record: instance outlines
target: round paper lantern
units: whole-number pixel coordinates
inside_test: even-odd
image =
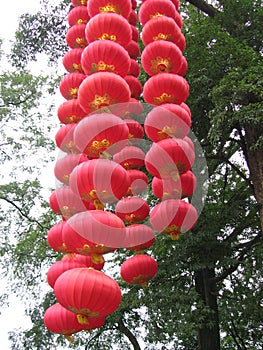
[[[164,73],[155,75],[148,79],[144,86],[143,92],[143,96],[146,103],[154,105],[160,105],[166,103],[172,103],[179,104],[183,102],[188,98],[189,92],[189,86],[187,82],[183,77],[176,74]]]
[[[139,32],[136,26],[134,25],[129,25],[131,26],[132,34],[132,40],[136,42],[138,42],[139,38]]]
[[[145,154],[141,149],[135,146],[126,146],[119,152],[113,155],[113,160],[117,163],[119,164],[127,170],[133,169],[137,169],[141,168],[144,164]]]
[[[189,115],[190,119],[191,117],[192,116],[190,107],[185,103],[181,103],[180,106],[186,110]]]
[[[123,0],[110,0],[112,1],[106,0],[89,0],[87,6],[89,14],[92,17],[100,13],[115,13],[120,15],[127,19],[129,16],[132,8],[131,7],[131,1]]]
[[[103,255],[99,254],[84,255],[72,253],[71,254],[67,254],[62,257],[61,261],[75,261],[86,266],[87,267],[91,267],[97,270],[101,270],[104,266],[105,261]]]
[[[99,252],[96,248],[100,248],[101,254],[104,254],[105,247],[107,248],[106,252],[111,250],[111,251],[119,247],[126,247],[127,242],[124,222],[115,214],[104,210],[93,210],[79,213],[78,213],[69,219],[63,229],[63,240],[68,247],[75,253],[78,253],[84,255],[88,255]]]
[[[47,275],[47,281],[49,285],[53,288],[54,288],[54,285],[58,277],[64,272],[68,270],[73,269],[79,267],[86,267],[85,265],[77,261],[72,260],[64,261],[58,261],[52,264],[48,270]]]
[[[105,108],[113,104],[128,102],[130,97],[130,91],[129,86],[123,78],[111,72],[98,72],[87,77],[82,83],[79,89],[78,94],[79,102],[83,110],[88,112],[90,111],[95,111],[101,108]]]
[[[186,76],[184,75],[187,73],[188,67],[188,63],[185,57],[183,55],[182,58],[182,64],[178,72],[176,73],[182,76]]]
[[[72,99],[64,102],[59,106],[57,112],[58,118],[60,122],[64,124],[77,123],[87,115],[80,106],[79,101],[76,99]]]
[[[134,8],[130,13],[128,20],[128,21],[131,25],[136,26],[136,25],[138,21],[138,17],[135,11],[134,12]]]
[[[86,47],[88,43],[87,41],[85,32],[86,24],[77,24],[69,28],[66,34],[66,42],[69,47],[73,49],[74,48],[82,48]]]
[[[87,162],[82,163],[73,170],[70,177],[70,186],[74,192],[79,194],[83,200],[93,202],[96,206],[96,202],[108,203],[112,203],[116,201],[126,194],[130,183],[130,181],[126,171],[122,166],[113,161],[106,159],[94,159]]]
[[[117,202],[115,209],[115,214],[122,219],[125,223],[132,224],[140,222],[144,220],[145,220],[149,213],[150,209],[148,203],[143,199],[139,197],[128,197],[122,199]]]
[[[160,179],[156,177],[153,177],[152,184],[152,190],[155,196],[163,200],[172,199],[179,199],[189,197],[194,193],[196,186],[196,177],[190,170],[182,174],[181,174],[177,180],[169,179]]]
[[[53,191],[49,199],[49,203],[52,210],[57,214],[62,215],[63,219],[67,219],[75,214],[75,213],[85,211],[91,208],[90,204],[84,201],[82,201],[80,197],[69,188],[69,186],[62,186],[64,187],[60,187]]]
[[[76,48],[68,51],[64,56],[62,61],[63,65],[68,72],[71,73],[84,73],[84,72],[81,65],[81,56],[83,51],[84,50],[80,48]]]
[[[76,127],[74,131],[74,142],[76,146],[81,152],[86,154],[91,157],[97,158],[105,151],[111,154],[118,152],[127,142],[129,133],[129,129],[126,123],[120,118],[112,114],[106,113],[102,113],[100,114],[93,114],[79,122]]]
[[[157,142],[166,138],[183,138],[189,133],[191,124],[191,120],[188,113],[179,105],[174,104],[170,103],[171,104],[165,104],[156,107],[151,110],[146,117],[144,125],[145,130],[146,134],[151,141]]]
[[[139,98],[142,92],[142,85],[138,78],[135,78],[137,77],[130,75],[128,75],[124,78],[129,87],[130,91],[130,96],[137,99]]]
[[[143,252],[142,251],[151,247],[155,241],[155,234],[153,230],[147,225],[141,224],[134,224],[126,226],[126,233],[128,237],[129,246],[126,249],[139,253]]]
[[[72,0],[72,3],[73,7],[79,6],[83,6],[87,5],[87,0]]]
[[[59,87],[60,92],[63,97],[68,100],[71,99],[76,99],[78,96],[78,92],[80,84],[82,83],[86,76],[84,74],[74,73],[70,73],[63,77],[60,82]]]
[[[141,6],[139,12],[139,18],[140,22],[143,26],[150,20],[154,18],[162,17],[163,16],[172,18],[181,29],[183,23],[182,18],[176,9],[173,3],[169,0],[152,0],[150,1],[145,1]]]
[[[64,335],[66,339],[73,343],[74,341],[71,335],[78,332],[86,328],[78,322],[77,315],[63,307],[58,303],[51,306],[45,311],[44,318],[44,323],[47,329],[52,332]]]
[[[131,119],[124,119],[124,121],[128,127],[129,131],[128,137],[129,139],[129,143],[132,144],[138,143],[143,137],[144,133],[144,130],[140,123],[135,120]]]
[[[81,62],[84,70],[87,75],[89,75],[98,72],[104,72],[106,71],[115,73],[123,77],[127,75],[129,71],[130,67],[130,59],[128,54],[126,50],[120,45],[114,42],[110,41],[102,41],[98,40],[89,44],[84,50],[82,56]]]
[[[195,156],[194,152],[188,144],[184,141],[180,139],[170,138],[157,142],[159,143],[153,143],[150,149],[146,154],[145,159],[145,165],[147,170],[154,176],[165,179],[170,178],[174,179],[174,180],[178,179],[179,175],[189,170],[193,165]]]
[[[135,0],[131,0],[132,5],[132,9],[135,10],[137,6],[137,1]]]
[[[179,27],[172,18],[166,17],[158,17],[152,19],[146,23],[142,30],[142,40],[144,45],[146,46],[150,43],[154,41],[163,40],[172,42],[176,44],[182,52],[185,48],[186,44],[184,36],[181,31]]]
[[[153,209],[150,214],[150,222],[153,228],[160,233],[166,234],[170,234],[172,239],[178,239],[180,234],[188,231],[192,229],[196,223],[198,216],[197,212],[193,205],[189,203],[179,199],[168,199],[156,205]]]
[[[140,55],[140,49],[139,45],[136,41],[132,40],[131,40],[126,47],[126,49],[130,57],[130,58],[135,59]]]
[[[98,244],[90,240],[85,238],[84,235],[92,236],[92,232],[88,231],[87,232],[88,226],[82,229],[76,228],[81,234],[77,232],[71,227],[73,224],[69,225],[69,221],[67,221],[65,226],[63,227],[62,236],[63,241],[69,252],[75,254],[83,256],[99,255],[108,253],[112,252],[117,249],[111,246],[107,246],[104,244]],[[101,228],[99,226],[106,226],[101,224],[99,220],[98,228],[100,230],[96,233],[97,237],[101,232]],[[78,219],[80,219],[80,216],[76,214]],[[96,209],[93,213],[98,212]]]
[[[74,129],[76,125],[75,123],[70,123],[60,127],[55,136],[55,140],[57,147],[61,149],[63,152],[70,153],[80,153],[76,146],[75,145],[73,139],[73,135]]]
[[[48,232],[47,237],[47,242],[50,247],[54,250],[58,252],[64,253],[68,253],[70,252],[67,248],[63,241],[62,237],[62,233],[64,225],[65,225],[65,221],[61,221],[52,226]]]
[[[147,189],[148,183],[148,179],[147,175],[143,172],[137,169],[130,169],[132,170],[127,170],[127,173],[129,177],[130,181],[130,186],[128,190],[127,195],[133,196],[131,195],[137,195],[142,193]]]
[[[86,156],[82,154],[68,154],[65,156],[57,160],[54,167],[54,173],[56,178],[61,182],[67,185],[69,184],[69,178],[72,171],[77,165],[83,162],[88,160]]]
[[[171,0],[171,1],[174,5],[177,11],[178,11],[180,3],[180,0]],[[145,2],[147,0],[142,0],[142,2]]]
[[[105,316],[115,311],[118,307],[122,298],[120,288],[115,280],[101,272],[93,269],[81,268],[77,268],[64,272],[57,280],[53,289],[58,302],[67,309],[74,312],[74,313],[90,317],[94,317]]]
[[[115,42],[125,47],[131,41],[132,35],[132,31],[128,22],[121,16],[115,13],[101,13],[91,18],[86,27],[86,37],[89,43],[98,40],[110,40]]]
[[[148,281],[154,278],[158,270],[158,264],[153,258],[148,255],[143,254],[139,254],[129,258],[121,265],[120,273],[123,280],[130,284],[138,284],[144,287],[146,286]]]
[[[126,74],[128,75],[132,75],[136,77],[138,77],[140,73],[140,67],[139,63],[135,60],[134,59],[130,59],[130,69],[128,73]]]
[[[175,74],[179,72],[182,65],[183,57],[182,53],[178,46],[169,42],[163,40],[159,40],[148,44],[143,51],[141,58],[142,65],[144,69],[148,75],[152,76],[159,73],[173,73]]]
[[[141,116],[144,110],[144,108],[141,102],[134,98],[129,98],[129,102],[117,104],[109,106],[109,110],[111,113],[116,115],[124,119],[135,119],[135,120],[139,119],[143,119]]]
[[[87,24],[90,18],[88,11],[86,6],[79,6],[70,10],[70,11],[68,14],[67,19],[70,27],[71,27],[78,24]]]

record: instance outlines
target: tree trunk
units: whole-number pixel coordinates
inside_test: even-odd
[[[256,127],[252,125],[250,126],[247,125],[245,129],[246,151],[246,159],[250,172],[250,176],[254,186],[254,193],[256,200],[259,205],[259,213],[261,225],[261,229],[263,232],[263,151],[262,147],[258,148],[254,147],[256,143],[263,134],[263,130],[262,126]]]
[[[204,324],[202,324],[198,330],[198,350],[220,350],[219,320],[218,315],[218,309],[216,292],[215,288],[215,284],[211,282],[211,279],[216,276],[214,270],[206,268],[197,272],[195,278],[195,288],[197,292],[200,296],[203,301],[204,305],[210,308],[213,312],[210,320],[205,320]],[[212,321],[213,326],[207,327],[207,321]]]

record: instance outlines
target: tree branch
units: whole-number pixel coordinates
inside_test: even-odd
[[[238,258],[237,257],[238,262],[222,272],[222,273],[215,277],[210,279],[211,284],[212,283],[216,283],[220,282],[230,275],[236,270],[243,260],[246,255],[250,250],[250,249],[258,244],[262,239],[262,233],[260,232],[254,239],[248,242],[243,250],[240,254]]]
[[[28,221],[36,223],[40,228],[44,230],[45,228],[41,223],[36,220],[31,218],[26,214],[23,211],[16,203],[12,201],[5,197],[0,197],[0,199],[4,200],[5,201],[10,204],[17,209],[21,216],[27,219]]]
[[[185,0],[196,7],[203,12],[209,16],[209,17],[214,18],[215,16],[218,12],[214,7],[206,2],[207,1],[201,0]]]
[[[118,327],[119,331],[126,335],[129,340],[133,346],[134,350],[141,350],[141,348],[136,338],[132,332],[126,327],[122,319],[121,318],[118,322]]]

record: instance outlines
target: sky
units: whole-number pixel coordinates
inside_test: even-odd
[[[9,41],[14,38],[15,31],[18,26],[19,16],[24,13],[27,12],[33,13],[36,12],[40,5],[38,0],[28,0],[24,1],[18,0],[7,1],[1,0],[0,23],[0,36],[4,41],[2,49],[6,51],[10,46]],[[8,340],[8,332],[16,328],[21,327],[29,327],[30,323],[29,319],[24,315],[24,309],[22,304],[13,294],[9,298],[10,307],[5,308],[0,310],[0,328],[1,350],[7,350],[11,349],[10,344]],[[0,289],[0,295],[5,291],[6,285],[5,281],[1,280]]]

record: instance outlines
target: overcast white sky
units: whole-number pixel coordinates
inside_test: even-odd
[[[18,0],[7,1],[1,0],[0,23],[0,36],[4,41],[3,49],[5,50],[9,47],[8,42],[14,38],[14,34],[16,29],[18,25],[18,20],[19,16],[25,12],[34,13],[39,7],[39,0],[28,0],[24,1]],[[11,349],[8,339],[8,332],[15,328],[22,327],[28,327],[30,323],[28,319],[24,315],[24,310],[22,305],[20,301],[15,298],[14,296],[10,296],[9,302],[11,306],[8,308],[1,310],[0,319],[0,329],[1,349],[6,350]],[[6,287],[6,282],[1,280],[0,289],[0,294],[3,293]]]

